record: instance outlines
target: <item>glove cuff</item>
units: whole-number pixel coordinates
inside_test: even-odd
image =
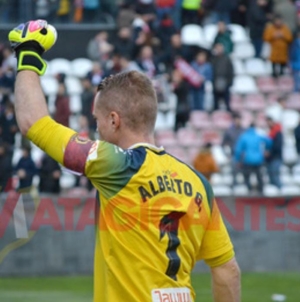
[[[47,64],[46,63],[36,51],[26,50],[22,50],[17,53],[17,59],[18,63],[17,68],[18,71],[26,70],[30,70],[35,72],[40,76],[44,74],[46,70],[47,66]]]

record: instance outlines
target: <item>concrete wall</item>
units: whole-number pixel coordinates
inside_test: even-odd
[[[52,206],[47,208],[47,213],[44,217],[49,225],[41,226],[36,232],[29,231],[29,239],[16,239],[16,233],[20,234],[15,226],[22,224],[22,215],[12,217],[7,228],[3,231],[6,219],[9,218],[9,210],[7,196],[1,195],[0,200],[0,276],[27,275],[57,275],[90,274],[93,268],[94,236],[94,226],[88,225],[82,230],[70,230],[78,227],[78,222],[85,215],[85,220],[92,212],[93,206],[93,199],[89,198],[87,202],[85,198],[76,199],[74,210],[74,224],[70,224],[70,212],[66,213],[63,203],[66,204],[66,199],[60,200],[53,198]],[[288,199],[270,199],[266,200],[249,198],[238,199],[229,198],[219,200],[219,205],[223,213],[224,218],[235,246],[237,259],[243,271],[300,271],[300,235],[299,231],[300,225],[300,198]],[[31,197],[22,197],[25,211],[25,217],[28,231],[34,226],[34,215],[36,207]],[[196,270],[202,271],[207,270],[206,266],[200,263],[196,266]],[[53,209],[57,210],[58,216],[52,214]],[[68,225],[64,215],[68,216]]]

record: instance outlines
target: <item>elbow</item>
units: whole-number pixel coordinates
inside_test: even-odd
[[[26,135],[28,132],[30,128],[33,124],[33,122],[32,121],[24,120],[18,120],[18,126],[20,131],[23,136],[27,136]]]

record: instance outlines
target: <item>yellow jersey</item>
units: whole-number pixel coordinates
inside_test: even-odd
[[[81,140],[74,131],[57,124],[48,117],[44,117],[32,126],[27,136],[50,155],[70,169],[84,174],[90,179],[97,191],[98,204],[94,272],[94,302],[141,302],[194,301],[195,294],[191,284],[191,272],[197,260],[205,260],[211,267],[221,265],[234,257],[233,247],[222,219],[210,185],[205,178],[190,167],[167,153],[161,148],[142,143],[125,150],[103,141]]]

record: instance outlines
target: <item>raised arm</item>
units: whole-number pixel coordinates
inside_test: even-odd
[[[235,258],[231,259],[231,260],[220,266],[215,267],[211,268],[212,281],[212,285],[214,300],[216,302],[241,302],[241,295],[240,274],[240,270]]]
[[[43,117],[48,115],[48,111],[45,99],[40,83],[39,75],[32,71],[28,70],[23,70],[17,74],[16,82],[15,87],[15,109],[18,125],[22,134],[26,135],[31,126],[36,122]]]

